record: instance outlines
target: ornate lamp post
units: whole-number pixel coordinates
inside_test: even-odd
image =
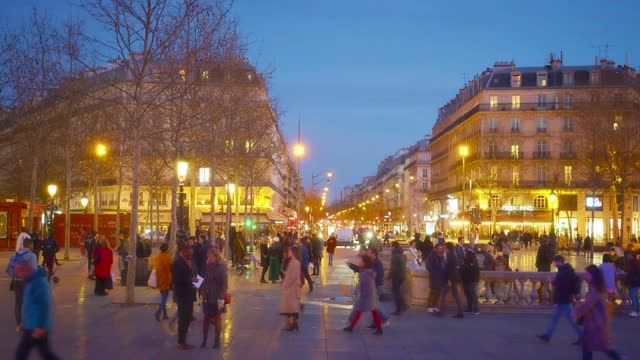
[[[300,239],[300,215],[301,197],[301,193],[302,181],[300,173],[301,173],[301,167],[300,162],[302,157],[305,153],[304,145],[302,145],[299,140],[298,143],[293,147],[293,152],[297,159],[297,180],[298,178],[297,187],[297,210],[296,208],[297,219],[296,230],[298,239]]]
[[[53,217],[54,213],[57,209],[54,203],[54,198],[57,192],[57,185],[53,184],[47,185],[47,191],[50,197],[50,201],[45,210],[45,218],[47,229],[46,227],[47,233],[47,237],[53,233]]]
[[[186,241],[186,231],[184,223],[184,199],[185,195],[184,190],[184,183],[188,170],[188,163],[182,160],[177,162],[177,177],[179,182],[179,186],[178,199],[179,201],[177,217],[177,226],[176,239]]]
[[[555,235],[555,211],[557,208],[557,202],[558,198],[556,193],[554,189],[549,196],[551,211],[551,224],[550,235]]]
[[[80,200],[81,206],[83,207],[85,214],[87,211],[87,207],[89,203],[89,199],[84,192]]]

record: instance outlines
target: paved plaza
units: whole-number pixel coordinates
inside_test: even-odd
[[[569,344],[575,340],[568,325],[562,322],[550,344],[541,344],[534,335],[543,331],[549,323],[549,316],[538,314],[521,315],[488,313],[457,320],[449,317],[433,318],[422,308],[414,308],[400,317],[393,317],[383,336],[374,336],[366,327],[369,317],[365,315],[354,334],[342,332],[350,310],[340,299],[349,295],[352,279],[351,271],[344,265],[347,258],[356,254],[353,250],[339,248],[334,267],[328,269],[324,263],[313,294],[306,294],[299,334],[284,331],[286,318],[279,316],[279,285],[259,284],[259,271],[251,271],[242,277],[230,272],[230,289],[233,295],[233,302],[224,318],[223,349],[217,350],[196,348],[187,352],[176,350],[176,334],[166,321],[159,323],[153,318],[153,305],[158,299],[157,291],[146,288],[136,288],[138,306],[123,307],[124,289],[117,287],[106,299],[93,296],[93,282],[86,278],[86,260],[80,258],[78,252],[60,268],[61,282],[54,286],[54,330],[52,337],[55,351],[64,359],[201,359],[494,359],[580,359],[579,349]],[[0,313],[1,335],[0,351],[6,359],[12,358],[17,343],[13,315],[13,294],[8,291],[9,280],[4,274],[0,279],[0,303],[4,310]],[[614,344],[625,354],[640,354],[640,345],[637,340],[640,321],[624,317],[616,317],[613,324]],[[188,342],[197,346],[201,340],[201,313],[196,305],[196,321],[192,324]],[[522,256],[525,265],[530,254],[524,251],[515,256]],[[10,253],[1,253],[0,260],[5,265]],[[384,303],[388,310],[392,310],[391,303]],[[39,358],[34,352],[32,359]]]

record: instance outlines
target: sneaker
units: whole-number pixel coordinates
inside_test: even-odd
[[[628,316],[633,317],[638,317],[639,315],[637,312],[633,311],[632,312],[628,314]]]
[[[429,308],[431,307],[427,308],[427,312],[429,313],[433,313],[434,312],[434,308]]]
[[[452,317],[454,318],[460,319],[464,318],[464,316],[461,312],[460,314],[457,314]]]
[[[550,337],[548,335],[544,334],[535,335],[538,336],[536,337],[543,341],[547,343],[550,341]]]
[[[480,312],[475,312],[472,314],[476,315],[480,315]]]

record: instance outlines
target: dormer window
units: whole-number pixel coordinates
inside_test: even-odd
[[[540,87],[546,87],[547,85],[547,74],[546,72],[544,73],[538,73],[537,76],[537,86]]]
[[[518,71],[518,73],[512,73],[511,76],[511,87],[521,87],[521,75]]]
[[[567,72],[563,73],[563,82],[564,86],[573,86],[574,84],[574,73],[570,72]]]

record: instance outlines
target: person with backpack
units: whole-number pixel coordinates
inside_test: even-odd
[[[53,266],[55,261],[55,257],[59,249],[58,245],[53,237],[53,234],[50,233],[44,241],[42,245],[43,259],[43,264],[46,268],[48,273],[48,280],[50,281],[53,274]]]
[[[38,262],[35,255],[32,251],[33,245],[33,240],[30,238],[25,238],[22,244],[22,248],[12,256],[5,271],[12,279],[10,284],[10,288],[14,293],[14,314],[17,327],[22,321],[22,314],[23,300],[25,285],[25,280],[17,275],[15,267],[17,263],[21,261],[28,261],[34,269],[38,267]]]
[[[638,291],[640,288],[640,252],[636,252],[634,259],[630,260],[629,269],[625,277],[625,284],[629,289],[629,296],[632,304],[632,308],[629,314],[630,317],[638,317],[640,312],[640,305],[638,297]]]
[[[577,276],[574,270],[570,264],[566,263],[564,257],[560,255],[555,255],[552,260],[558,271],[552,283],[553,289],[553,301],[555,305],[552,315],[552,321],[546,333],[537,335],[539,339],[547,343],[549,342],[561,316],[566,317],[578,337],[574,345],[579,345],[582,340],[582,332],[580,328],[575,322],[572,316],[573,309],[572,306],[574,299],[579,293],[581,281]]]

